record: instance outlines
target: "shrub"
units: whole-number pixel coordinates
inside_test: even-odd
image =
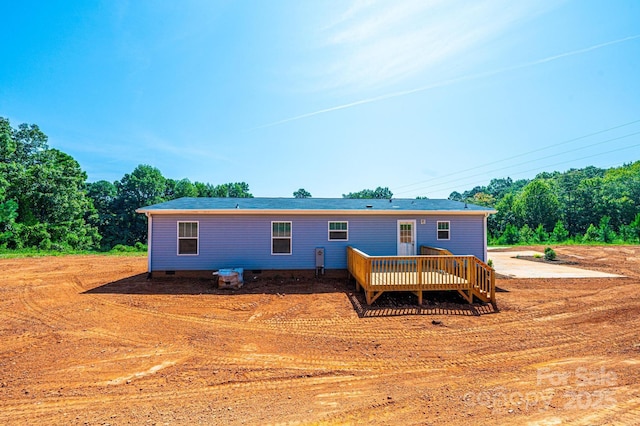
[[[520,243],[529,244],[534,241],[534,231],[526,224],[525,223],[519,231],[519,241]]]
[[[583,242],[594,242],[599,240],[600,234],[599,230],[592,224],[590,224],[587,230],[584,235],[583,240]]]
[[[569,236],[569,233],[564,226],[563,222],[559,220],[556,224],[552,232],[550,237],[552,241],[559,242],[563,242],[567,240]]]
[[[487,264],[489,267],[493,268],[493,263],[492,259],[488,259]]]
[[[621,238],[624,242],[631,243],[637,243],[639,240],[637,235],[637,231],[630,225],[621,225],[619,234]]]
[[[544,258],[549,261],[552,261],[556,259],[556,252],[550,247],[546,247],[544,250]]]
[[[120,244],[115,245],[110,251],[110,252],[115,253],[129,253],[146,252],[147,250],[147,246],[142,243],[138,242],[133,246],[131,246]]]
[[[599,233],[599,241],[606,243],[610,243],[616,238],[616,234],[610,225],[610,216],[603,216],[600,221],[598,229]]]
[[[545,230],[544,226],[540,223],[536,228],[533,235],[535,243],[536,242],[544,242],[548,240],[549,236],[549,235]]]
[[[110,250],[113,252],[130,252],[137,251],[133,247],[121,244],[117,244]]]
[[[633,221],[628,225],[628,230],[627,230],[629,237],[627,238],[631,241],[636,241],[640,240],[640,213],[638,213],[635,217]]]
[[[510,245],[517,244],[520,239],[519,230],[514,226],[510,224],[507,224],[504,232],[498,240],[500,244],[505,244]]]

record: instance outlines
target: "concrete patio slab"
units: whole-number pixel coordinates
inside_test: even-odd
[[[537,254],[543,256],[544,254],[539,252],[527,250],[523,251],[493,251],[489,249],[488,254],[488,258],[492,260],[494,268],[498,274],[504,275],[513,278],[617,278],[623,276],[603,272],[583,269],[565,265],[556,265],[548,263],[538,262],[516,258],[519,256],[533,256]]]

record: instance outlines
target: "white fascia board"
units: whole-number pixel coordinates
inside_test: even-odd
[[[470,210],[466,211],[456,210],[379,210],[372,209],[362,210],[298,210],[276,209],[234,209],[199,210],[197,209],[163,209],[153,210],[137,209],[136,213],[143,213],[153,215],[217,215],[482,215],[484,216],[497,213],[497,210]]]

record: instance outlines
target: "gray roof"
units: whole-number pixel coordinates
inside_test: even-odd
[[[355,213],[362,211],[384,212],[388,213],[396,211],[431,212],[453,212],[474,214],[495,213],[495,209],[444,199],[358,199],[336,198],[193,198],[185,197],[141,208],[135,211],[139,213],[165,213],[192,212],[213,213],[233,210],[239,212],[251,211],[257,213],[264,211],[298,211],[302,212],[321,211],[351,211]]]

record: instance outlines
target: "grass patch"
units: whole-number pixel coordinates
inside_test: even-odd
[[[44,250],[35,248],[13,249],[0,248],[0,259],[25,258],[50,257],[54,257],[76,255],[101,255],[108,256],[141,257],[147,255],[147,246],[141,244],[134,247],[130,246],[124,246],[120,245],[115,247],[109,251],[85,250],[66,250],[62,251],[52,250]]]

